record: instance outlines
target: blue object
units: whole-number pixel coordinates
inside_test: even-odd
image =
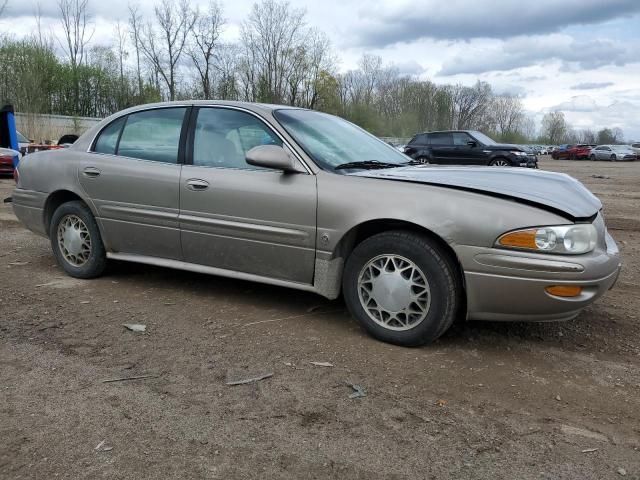
[[[0,147],[9,148],[19,152],[19,146],[16,128],[14,109],[13,105],[7,104],[0,109]],[[14,169],[19,164],[19,155],[13,158]]]

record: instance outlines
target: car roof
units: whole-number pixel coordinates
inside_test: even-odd
[[[434,130],[436,131],[431,131],[419,132],[415,134],[413,136],[425,134],[442,133],[466,133],[475,132],[478,130]]]
[[[288,109],[307,110],[298,107],[294,107],[287,105],[236,101],[218,100],[178,100],[163,102],[151,103],[134,106],[116,113],[119,116],[125,113],[130,113],[142,110],[165,107],[176,106],[224,106],[239,107],[259,113],[264,113],[271,112],[278,109]]]

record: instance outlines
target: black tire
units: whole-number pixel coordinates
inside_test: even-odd
[[[49,236],[53,252],[59,265],[63,268],[66,273],[72,277],[86,279],[98,277],[103,273],[107,262],[105,249],[103,244],[98,226],[94,217],[87,205],[81,201],[70,201],[61,205],[55,210],[50,223]],[[70,216],[78,217],[84,224],[88,231],[91,245],[89,250],[88,257],[81,265],[75,265],[65,258],[65,254],[62,252],[58,239],[58,230],[60,223]]]
[[[431,162],[429,158],[424,156],[420,156],[414,159],[422,164],[430,164]]]
[[[597,160],[596,155],[592,154],[590,157],[591,162],[592,161],[596,161]]]
[[[610,156],[610,161],[615,161],[616,159],[616,155],[614,154]]]
[[[347,307],[352,315],[365,330],[376,339],[393,344],[407,347],[424,345],[435,340],[445,333],[454,322],[463,303],[463,289],[457,270],[449,256],[437,243],[422,235],[406,231],[390,231],[375,235],[365,240],[356,247],[347,260],[343,276],[343,293]],[[430,303],[426,315],[417,325],[405,330],[396,330],[382,326],[369,315],[361,303],[358,284],[360,276],[369,262],[382,255],[395,255],[403,257],[414,263],[424,274],[430,288]]]
[[[499,157],[494,159],[489,163],[489,166],[512,166],[511,162],[507,159],[503,157]],[[498,162],[505,162],[508,164],[506,165],[497,165]]]

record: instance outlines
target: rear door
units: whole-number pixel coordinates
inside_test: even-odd
[[[179,204],[179,186],[181,166],[179,162],[182,129],[188,106],[152,109],[133,113],[116,120],[103,129],[97,137],[91,150],[81,161],[78,173],[80,184],[95,207],[104,235],[104,240],[109,251],[181,260],[180,235],[178,222]]]
[[[218,107],[202,107],[193,111],[189,141],[189,164],[183,167],[180,185],[180,218],[182,247],[185,261],[235,271],[308,284],[312,283],[314,274],[317,200],[315,175],[310,174],[294,174],[252,166],[246,163],[245,153],[255,146],[267,144],[283,145],[282,139],[261,119],[252,113],[241,109]]]
[[[611,150],[610,148],[605,146],[601,146],[601,147],[596,148],[596,155],[598,160],[608,160],[611,154]]]
[[[434,163],[443,164],[455,164],[453,153],[454,148],[451,133],[440,132],[429,133],[429,140],[433,154]]]

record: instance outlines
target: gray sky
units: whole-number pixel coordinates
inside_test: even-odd
[[[326,33],[330,38],[343,71],[354,68],[363,52],[380,55],[387,64],[395,64],[401,71],[440,83],[474,84],[478,79],[490,82],[496,91],[522,95],[526,108],[539,120],[546,111],[560,108],[575,128],[621,127],[627,139],[640,139],[640,4],[640,0],[538,0],[531,2],[508,0],[392,0],[367,1],[359,0],[298,0],[290,2],[293,7],[306,9],[308,23]],[[95,26],[94,43],[112,43],[115,21],[126,23],[128,0],[89,0]],[[37,0],[10,0],[0,24],[4,32],[20,36],[33,32]],[[237,39],[240,24],[250,10],[253,2],[244,0],[222,1],[227,21],[224,37],[229,40]],[[39,0],[44,27],[59,32],[56,0]],[[150,16],[154,0],[138,0],[139,7]],[[192,1],[193,5],[206,5],[205,1]]]

